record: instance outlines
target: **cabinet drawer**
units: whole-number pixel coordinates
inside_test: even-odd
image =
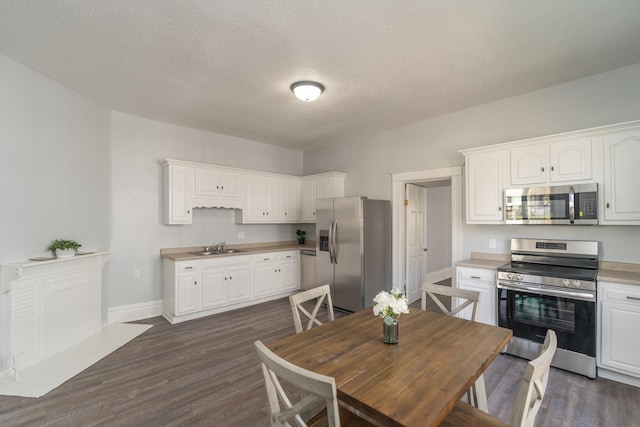
[[[496,271],[487,269],[479,269],[463,267],[458,267],[458,279],[470,280],[479,281],[485,282],[493,284],[496,279]]]
[[[263,254],[258,254],[254,255],[254,263],[257,264],[275,262],[278,258],[278,253],[261,253]]]
[[[245,265],[250,264],[251,259],[251,255],[242,255],[238,256],[234,255],[235,256],[225,256],[218,258],[212,258],[203,260],[203,269],[212,268],[216,268],[228,266]]]
[[[640,306],[640,286],[608,283],[601,283],[598,285],[602,287],[602,301],[613,302],[621,302]]]
[[[199,271],[201,267],[201,261],[184,261],[182,262],[178,262],[177,265],[177,271],[180,273],[186,272]]]
[[[284,252],[278,253],[278,260],[280,261],[293,260],[297,259],[299,252],[297,251],[287,251],[289,252]]]

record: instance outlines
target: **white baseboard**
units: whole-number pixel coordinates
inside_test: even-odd
[[[600,367],[598,367],[598,371],[597,373],[598,377],[608,379],[626,384],[640,388],[640,378],[613,371]]]
[[[107,323],[124,322],[135,321],[163,315],[162,314],[163,300],[157,300],[148,302],[112,307],[108,309],[108,316]]]

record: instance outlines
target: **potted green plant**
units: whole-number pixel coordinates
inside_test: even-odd
[[[301,243],[301,245],[305,243],[305,239],[306,231],[298,229],[296,232],[297,238],[300,245]]]
[[[74,240],[56,239],[48,248],[48,250],[54,252],[57,258],[63,258],[70,257],[75,255],[78,248],[83,246]]]

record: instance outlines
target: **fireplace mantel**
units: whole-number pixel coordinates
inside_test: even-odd
[[[24,261],[7,263],[0,265],[0,375],[13,370],[17,376],[20,370],[77,344],[91,335],[100,331],[102,327],[102,270],[111,256],[111,252],[100,252],[44,261]]]

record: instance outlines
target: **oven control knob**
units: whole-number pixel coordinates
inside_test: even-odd
[[[574,280],[573,283],[573,285],[575,288],[579,288],[581,286],[581,282],[577,280]]]
[[[523,276],[521,274],[517,274],[516,276],[516,280],[521,281],[523,280]]]
[[[514,276],[512,273],[509,273],[508,272],[507,277],[509,280],[513,280]]]
[[[570,286],[570,281],[567,279],[563,279],[562,282],[563,286],[568,287]]]

